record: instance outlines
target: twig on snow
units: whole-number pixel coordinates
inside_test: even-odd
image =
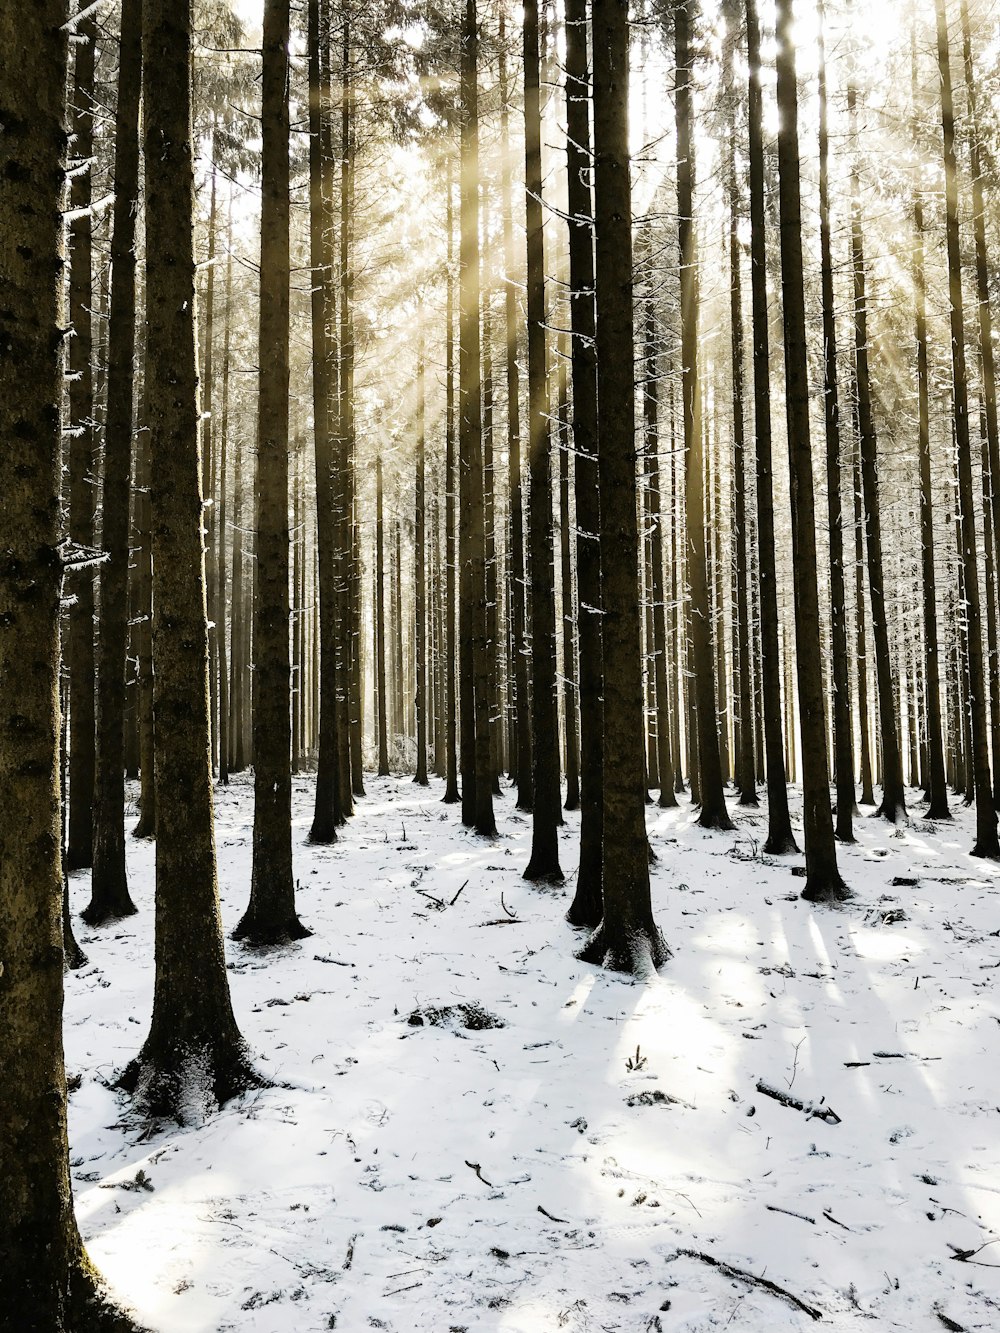
[[[465,1165],[474,1171],[474,1172],[481,1182],[491,1188],[493,1187],[492,1182],[488,1181],[482,1174],[480,1164],[466,1160]]]
[[[825,1098],[821,1098],[819,1103],[806,1102],[759,1079],[756,1085],[757,1091],[772,1098],[785,1106],[805,1113],[808,1119],[818,1118],[831,1125],[841,1123],[841,1119],[831,1107],[823,1105]]]
[[[553,1222],[561,1224],[568,1224],[567,1219],[560,1218],[552,1214],[541,1205],[537,1205],[537,1211]]]
[[[775,1205],[769,1204],[765,1204],[766,1208],[770,1211],[787,1215],[807,1222],[813,1225],[817,1224],[815,1219],[804,1214]]]
[[[736,1267],[707,1253],[687,1248],[681,1248],[674,1255],[668,1256],[667,1263],[678,1257],[687,1257],[699,1260],[717,1269],[728,1277],[759,1287],[788,1302],[811,1317],[815,1321],[822,1320],[822,1312],[808,1304],[784,1288],[766,1278]]]

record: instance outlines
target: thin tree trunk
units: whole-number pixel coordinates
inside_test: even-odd
[[[562,883],[557,830],[561,818],[558,734],[550,438],[547,391],[545,262],[543,229],[538,10],[537,0],[525,0],[523,34],[524,68],[525,192],[527,246],[528,393],[529,425],[529,526],[531,601],[531,695],[533,787],[531,856],[524,874],[527,880]]]
[[[797,671],[801,742],[806,878],[802,896],[810,901],[835,902],[850,896],[838,870],[830,797],[822,686],[814,503],[809,414],[809,394],[802,258],[797,99],[791,0],[777,0],[777,100],[779,111],[778,156],[787,425],[791,493]]]
[[[445,392],[446,398],[445,426],[446,434],[445,483],[445,545],[446,579],[445,602],[446,635],[445,694],[446,724],[446,787],[443,803],[457,803],[461,799],[458,784],[457,692],[456,688],[457,646],[456,623],[458,608],[456,600],[458,556],[456,526],[456,450],[454,402],[454,278],[453,274],[454,230],[454,212],[451,168],[449,163],[447,180],[446,236],[447,240]]]
[[[978,567],[972,479],[958,203],[958,182],[954,138],[955,133],[947,21],[945,0],[936,0],[938,69],[940,77],[946,212],[946,237],[949,283],[954,431],[957,456],[962,565],[964,574],[967,626],[969,687],[972,742],[972,772],[976,809],[976,836],[972,855],[1000,860],[1000,843],[997,836],[997,814],[993,803],[990,779]]]
[[[378,776],[389,776],[385,649],[384,562],[383,469],[381,454],[376,459],[376,521],[375,592],[373,611],[375,622],[375,678],[378,750]]]
[[[885,597],[876,433],[871,401],[866,273],[862,228],[858,163],[855,153],[851,166],[851,251],[854,291],[855,362],[857,371],[858,417],[866,540],[879,714],[882,764],[882,800],[877,813],[894,823],[905,817],[905,795],[899,746]],[[856,138],[856,91],[852,74],[847,91],[847,102],[852,134]]]
[[[74,71],[71,95],[71,128],[76,166],[71,185],[69,316],[72,333],[68,348],[69,394],[69,536],[78,546],[94,547],[97,474],[92,357],[92,222],[91,218],[95,47],[97,34],[95,15],[86,13],[75,26]],[[93,855],[93,807],[95,788],[94,566],[88,564],[69,578],[69,590],[77,598],[70,611],[68,656],[70,676],[70,774],[67,870],[91,867]]]
[[[218,566],[217,599],[215,614],[218,650],[219,726],[219,782],[228,786],[230,769],[230,726],[229,659],[227,645],[228,540],[228,456],[229,450],[232,304],[232,190],[230,190],[227,220],[227,246],[222,364],[222,395],[220,429],[219,471]]]
[[[683,0],[674,10],[675,33],[678,239],[681,293],[682,386],[685,452],[687,461],[687,562],[694,666],[700,806],[699,824],[703,827],[724,830],[734,827],[727,811],[723,786],[716,695],[716,675],[712,638],[705,521],[704,454],[701,395],[699,382],[697,230],[693,212],[695,177],[692,92],[693,56],[690,44],[690,0]]]
[[[269,945],[309,935],[296,914],[291,839],[288,451],[289,441],[289,116],[288,85],[289,0],[265,0],[262,81],[262,196],[260,268],[259,390],[256,490],[256,557],[257,581],[254,611],[253,745],[255,784],[252,878],[249,905],[233,936],[254,945]]]
[[[571,522],[569,498],[570,494],[570,433],[567,360],[563,359],[560,364],[559,379],[559,473],[560,551],[562,611],[563,687],[567,787],[564,805],[566,810],[577,810],[580,803],[580,754],[578,726],[576,652],[574,629],[574,606],[570,532]]]
[[[772,450],[765,216],[765,182],[762,107],[760,37],[756,0],[746,0],[749,76],[749,168],[751,224],[751,269],[756,457],[757,531],[760,614],[762,704],[768,816],[768,835],[763,849],[771,854],[797,851],[789,815],[782,731],[781,679],[779,653],[772,472]]]
[[[422,340],[418,349],[417,376],[414,548],[415,650],[415,693],[416,755],[415,784],[428,786],[426,709],[427,701],[426,658],[425,494],[425,364]]]
[[[836,837],[844,843],[854,843],[853,820],[855,805],[853,748],[847,632],[841,486],[841,441],[829,191],[829,144],[825,41],[825,7],[820,0],[819,19],[819,158],[821,271],[824,353],[824,398],[828,504],[833,695],[833,740],[836,789]]]
[[[569,281],[571,293],[572,420],[574,457],[581,770],[581,810],[579,864],[575,894],[566,918],[574,925],[596,927],[602,916],[603,726],[600,553],[600,507],[597,453],[597,372],[595,339],[593,209],[590,176],[590,88],[586,0],[566,0],[565,25]]]
[[[109,323],[108,376],[103,503],[102,546],[109,556],[101,571],[101,583],[98,669],[96,784],[94,807],[94,860],[91,901],[82,916],[92,926],[135,913],[136,909],[128,891],[125,851],[125,747],[124,724],[130,540],[129,508],[134,405],[135,296],[135,226],[139,181],[139,109],[141,82],[141,10],[139,0],[124,0],[120,41],[118,99],[115,124],[115,198],[112,245],[112,282]]]

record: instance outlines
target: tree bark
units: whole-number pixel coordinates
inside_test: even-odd
[[[260,273],[259,379],[256,496],[257,585],[254,609],[254,644],[253,729],[255,792],[251,890],[248,908],[232,936],[254,945],[269,945],[309,935],[296,914],[291,839],[288,451],[289,447],[289,137],[288,78],[289,0],[265,0],[262,79],[262,191]]]
[[[644,798],[643,709],[638,578],[640,548],[636,510],[635,389],[632,254],[632,212],[629,145],[629,34],[627,5],[621,0],[593,0],[594,183],[596,254],[596,319],[599,420],[599,456],[604,689],[603,919],[580,954],[582,959],[639,976],[649,975],[671,956],[652,914]]]
[[[141,79],[141,0],[123,0],[120,43],[118,97],[115,124],[115,198],[111,255],[112,268],[109,331],[107,410],[105,432],[102,544],[109,557],[101,570],[98,665],[96,789],[94,807],[94,859],[91,901],[82,916],[92,926],[132,914],[137,911],[128,891],[125,852],[125,744],[124,725],[130,541],[129,504],[131,479],[134,402],[135,300],[135,218],[138,205],[139,165],[139,110]]]
[[[209,746],[208,657],[194,316],[195,272],[192,237],[193,153],[191,138],[191,8],[169,0],[143,0],[143,70],[156,75],[144,78],[144,156],[146,195],[146,347],[145,390],[150,433],[153,552],[153,639],[157,814],[155,978],[151,1027],[142,1049],[118,1080],[146,1114],[177,1119],[211,1110],[247,1087],[261,1085],[233,1016],[226,971],[217,884]]]
[[[779,654],[772,473],[772,447],[765,213],[765,175],[762,112],[760,37],[756,0],[746,0],[749,74],[749,165],[751,228],[751,268],[758,556],[764,749],[766,762],[768,833],[764,848],[770,855],[797,851],[790,823],[782,732],[781,674]]]
[[[546,348],[546,302],[542,196],[541,117],[539,79],[539,24],[537,0],[525,0],[523,29],[525,160],[525,194],[527,258],[529,517],[529,564],[531,588],[531,690],[533,802],[531,855],[524,876],[531,881],[562,883],[557,831],[561,816],[556,675],[553,530]]]
[[[938,70],[940,78],[946,215],[946,241],[949,283],[954,433],[957,457],[961,560],[964,577],[968,651],[969,710],[971,715],[972,775],[976,809],[976,837],[972,855],[1000,860],[1000,845],[997,834],[997,814],[993,803],[990,779],[978,566],[972,476],[958,206],[958,184],[948,31],[945,0],[936,0]]]
[[[814,503],[809,414],[809,395],[803,277],[798,135],[798,114],[791,0],[777,0],[777,72],[779,195],[787,424],[791,492],[797,672],[800,723],[806,868],[806,883],[802,896],[810,901],[837,902],[851,895],[838,871],[830,795],[822,685]]]

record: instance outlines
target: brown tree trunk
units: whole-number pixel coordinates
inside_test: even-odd
[[[683,0],[674,10],[675,26],[678,244],[680,268],[683,420],[686,461],[687,555],[696,709],[700,810],[699,823],[702,827],[724,830],[734,827],[727,811],[723,785],[716,697],[716,670],[713,649],[706,535],[702,409],[699,380],[697,235],[693,211],[695,180],[692,91],[693,57],[690,42],[690,0]]]
[[[537,0],[527,0],[524,9],[523,41],[524,63],[525,193],[527,249],[528,391],[529,429],[529,562],[531,593],[531,695],[533,786],[531,855],[524,875],[528,880],[558,883],[563,880],[559,857],[557,829],[561,819],[556,672],[553,533],[547,377],[545,265],[543,228],[538,10]]]
[[[650,893],[648,844],[643,796],[642,687],[638,593],[639,543],[636,509],[632,223],[628,121],[629,91],[629,32],[626,8],[616,0],[593,0],[594,179],[596,252],[596,321],[600,443],[599,450],[604,689],[603,919],[579,956],[585,960],[643,977],[667,961],[669,951],[653,918]]]
[[[763,732],[767,785],[768,835],[763,849],[771,855],[796,851],[789,815],[782,731],[781,676],[779,655],[772,470],[772,446],[765,215],[765,175],[762,112],[760,37],[756,0],[746,0],[749,76],[749,155],[754,396],[755,408],[757,517]]]
[[[4,1015],[0,1028],[0,1267],[3,1289],[0,1324],[5,1333],[66,1333],[70,1330],[129,1329],[132,1324],[103,1302],[99,1280],[84,1251],[74,1216],[67,1137],[67,1099],[62,1040],[63,963],[60,924],[63,883],[60,852],[59,695],[59,610],[62,574],[58,545],[60,454],[59,409],[63,372],[62,241],[68,7],[64,0],[41,0],[28,7],[5,5],[0,12],[0,84],[4,133],[0,142],[0,232],[3,236],[0,383],[0,523],[6,555],[0,565],[0,801],[5,816],[0,823],[0,999]]]
[[[209,748],[208,661],[194,317],[195,271],[192,239],[193,173],[191,130],[191,9],[163,0],[143,0],[143,68],[156,74],[144,80],[143,96],[146,205],[146,347],[145,390],[150,432],[153,552],[153,636],[157,811],[155,978],[151,1027],[144,1046],[118,1080],[147,1114],[182,1119],[195,1096],[203,1107],[221,1104],[246,1087],[260,1085],[232,1013],[218,899]]]
[[[94,546],[97,470],[92,362],[92,305],[94,298],[92,275],[92,180],[94,75],[97,32],[95,15],[82,16],[75,29],[73,86],[70,95],[75,173],[72,180],[70,204],[74,215],[69,225],[69,318],[72,331],[68,349],[69,393],[69,539],[86,549]],[[94,566],[87,564],[69,578],[69,591],[77,598],[70,611],[68,661],[70,676],[70,710],[69,735],[70,775],[67,869],[71,871],[93,865],[93,807],[95,788]]]
[[[955,133],[948,34],[945,0],[936,0],[938,69],[940,78],[946,213],[946,238],[949,284],[952,367],[953,414],[957,462],[962,567],[967,624],[969,707],[971,719],[972,784],[976,807],[976,836],[972,855],[1000,860],[1000,843],[997,836],[997,814],[993,803],[990,779],[980,599],[972,476],[958,206],[958,181],[954,139]]]
[[[134,403],[135,296],[134,241],[139,179],[139,110],[141,79],[141,10],[139,0],[124,0],[120,41],[118,99],[115,124],[115,181],[103,501],[102,546],[109,556],[101,571],[97,715],[97,777],[94,806],[94,859],[91,901],[83,914],[88,924],[95,925],[135,913],[126,877],[124,810],[125,741],[124,726],[130,539],[129,509]]]
[[[791,491],[797,674],[800,722],[806,870],[806,883],[802,896],[810,901],[835,902],[850,896],[838,870],[831,806],[822,686],[814,503],[809,414],[809,396],[802,256],[798,134],[798,114],[791,0],[777,0],[777,73],[779,193],[787,423]]]
[[[853,820],[855,805],[853,748],[847,632],[841,486],[842,461],[835,316],[828,171],[829,145],[825,45],[825,10],[820,0],[819,132],[821,279],[822,293],[824,353],[824,405],[828,503],[833,700],[833,738],[836,791],[836,837],[844,843],[854,843]]]
[[[289,0],[265,0],[262,79],[262,191],[260,273],[259,381],[256,492],[256,555],[257,583],[254,610],[253,731],[255,790],[252,875],[249,905],[232,937],[256,945],[269,945],[309,935],[296,914],[291,839],[289,591],[289,404],[289,118],[288,87]]]
[[[417,373],[415,494],[414,519],[415,676],[416,764],[414,782],[422,786],[428,786],[427,763],[427,729],[426,714],[427,704],[426,639],[425,506],[425,367],[424,350],[422,340],[418,350]]]
[[[574,497],[576,516],[577,619],[579,646],[579,685],[581,769],[581,808],[579,864],[575,894],[566,918],[574,925],[597,927],[602,914],[603,728],[600,549],[600,507],[597,450],[598,435],[594,289],[593,210],[590,176],[589,69],[586,0],[567,0],[565,17],[569,281],[572,294],[571,307],[572,420],[574,456]]]

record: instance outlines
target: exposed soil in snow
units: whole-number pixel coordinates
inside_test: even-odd
[[[460,829],[457,807],[441,805],[442,785],[366,777],[368,793],[334,849],[308,847],[312,780],[295,780],[295,859],[300,915],[313,937],[265,954],[226,941],[235,1011],[261,1069],[274,1083],[187,1127],[139,1127],[109,1083],[142,1043],[149,1022],[153,974],[153,846],[129,840],[131,890],[141,914],[102,932],[76,926],[90,965],[67,977],[66,1030],[72,1165],[80,1225],[92,1255],[118,1295],[157,1333],[304,1333],[324,1329],[397,1333],[784,1330],[818,1329],[1000,1329],[1000,921],[997,867],[971,858],[972,814],[932,828],[918,816],[898,831],[869,815],[858,820],[859,845],[839,851],[844,876],[857,896],[842,909],[815,908],[799,899],[798,858],[763,858],[765,814],[732,806],[736,833],[703,833],[690,807],[649,813],[655,915],[675,955],[653,982],[636,984],[573,959],[582,937],[563,921],[571,890],[537,889],[523,880],[531,827],[508,794],[497,803],[500,837],[488,843]],[[242,780],[217,793],[220,882],[227,931],[240,919],[249,893],[253,787]],[[578,815],[568,815],[560,846],[569,881],[575,872]],[[87,902],[86,876],[72,877],[74,908]],[[781,1291],[747,1281],[732,1270],[764,1278]]]

